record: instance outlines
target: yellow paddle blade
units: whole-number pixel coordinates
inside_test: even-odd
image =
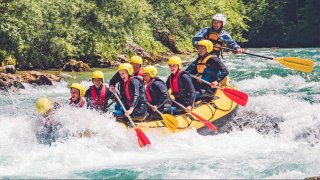
[[[161,116],[167,128],[173,132],[175,132],[177,128],[178,122],[178,120],[173,116],[169,114],[162,114]]]
[[[313,61],[308,59],[304,59],[293,57],[284,57],[280,58],[273,58],[273,60],[274,60],[289,68],[294,69],[298,71],[306,72],[308,73],[312,71],[314,66],[314,62]]]

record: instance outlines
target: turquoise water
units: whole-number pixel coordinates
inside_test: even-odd
[[[232,132],[215,136],[201,136],[194,130],[163,136],[156,132],[146,134],[153,145],[144,150],[137,146],[135,132],[125,130],[116,123],[110,114],[103,115],[87,110],[72,109],[66,105],[58,111],[54,117],[63,123],[65,129],[75,134],[84,129],[89,128],[98,133],[95,137],[89,138],[70,137],[57,142],[50,147],[38,144],[35,135],[35,122],[37,118],[34,105],[37,98],[41,96],[46,96],[65,105],[69,95],[68,82],[56,83],[52,86],[34,87],[26,84],[26,89],[14,94],[12,91],[0,93],[0,178],[84,178],[139,179],[143,178],[152,179],[185,178],[190,179],[203,178],[302,178],[320,175],[320,85],[319,80],[320,48],[311,48],[307,49],[248,49],[249,52],[272,57],[290,56],[311,59],[316,62],[313,72],[306,74],[289,69],[274,61],[245,55],[226,55],[223,60],[229,69],[230,75],[236,82],[240,90],[246,92],[249,96],[249,103],[244,107],[240,107],[238,114],[234,121],[238,124],[250,124],[241,130],[236,124]],[[91,84],[89,74],[83,73],[64,73],[63,76],[74,81],[80,80],[87,87]],[[161,78],[165,79],[169,72],[165,65],[158,63]],[[114,70],[104,70],[108,80]],[[276,132],[271,126],[275,123],[278,127]]]

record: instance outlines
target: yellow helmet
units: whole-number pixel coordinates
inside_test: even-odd
[[[201,40],[198,42],[198,46],[205,46],[208,54],[209,53],[213,50],[213,43],[209,40]]]
[[[118,67],[118,71],[123,70],[127,70],[128,74],[131,75],[133,74],[133,68],[131,64],[127,63],[123,63],[119,65],[121,66]]]
[[[99,71],[94,71],[92,74],[92,79],[97,78],[103,79],[101,80],[104,81],[104,76],[103,72]]]
[[[51,109],[53,108],[53,104],[49,99],[45,98],[39,98],[36,103],[36,108],[39,114],[41,114],[41,115],[46,113]]]
[[[79,90],[80,93],[79,93],[81,97],[84,97],[86,90],[86,88],[81,84],[77,83],[73,83],[70,88],[74,88]]]
[[[182,69],[182,62],[180,57],[176,56],[172,56],[169,60],[168,63],[169,65],[173,65],[177,64],[179,67],[179,69]]]
[[[157,74],[157,68],[154,66],[146,66],[148,67],[144,67],[142,71],[143,75],[144,73],[148,73],[152,78],[156,76]]]
[[[141,57],[139,56],[132,56],[130,59],[130,63],[134,63],[142,65],[143,61]]]

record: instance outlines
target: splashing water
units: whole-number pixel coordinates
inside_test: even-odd
[[[248,49],[253,53],[274,57],[290,56],[313,59],[315,63],[314,71],[309,74],[300,73],[284,67],[275,61],[243,55],[225,55],[224,61],[230,71],[230,75],[237,83],[240,90],[246,92],[249,96],[249,101],[246,107],[241,107],[236,117],[230,124],[233,128],[231,132],[214,136],[201,136],[193,129],[177,134],[161,135],[157,132],[152,132],[147,134],[152,144],[149,148],[142,149],[138,147],[135,132],[124,128],[115,122],[114,118],[109,113],[101,115],[95,111],[70,108],[68,105],[63,105],[53,116],[63,124],[63,129],[69,133],[68,138],[62,138],[50,146],[38,144],[35,134],[37,116],[34,104],[38,97],[45,96],[62,104],[67,104],[69,92],[66,82],[56,83],[52,86],[34,87],[26,84],[26,89],[14,94],[10,91],[0,92],[0,178],[126,178],[130,179],[143,178],[189,178],[302,178],[320,175],[320,94],[319,74],[320,48],[309,49]],[[97,134],[90,138],[79,138],[78,133],[86,129],[91,130]],[[157,65],[160,75],[164,80],[168,72],[167,66]],[[89,88],[90,82],[84,81],[80,82]]]

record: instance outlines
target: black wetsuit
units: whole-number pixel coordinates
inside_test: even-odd
[[[130,116],[135,119],[143,119],[146,117],[147,113],[147,109],[145,92],[144,85],[142,81],[142,80],[137,77],[135,77],[134,75],[129,84],[129,92],[131,99],[129,102],[128,97],[126,97],[125,85],[122,79],[120,80],[123,82],[120,82],[120,93],[121,99],[127,111],[131,107],[135,108]],[[131,77],[133,76],[129,76],[129,78]]]
[[[171,114],[171,102],[170,98],[168,94],[168,90],[164,81],[157,77],[156,77],[152,79],[149,86],[147,86],[152,100],[149,103],[152,105],[157,106],[157,108],[160,112],[165,113]],[[147,119],[149,120],[152,119],[160,119],[161,117],[158,113],[154,112],[149,106],[148,111],[149,115]]]

